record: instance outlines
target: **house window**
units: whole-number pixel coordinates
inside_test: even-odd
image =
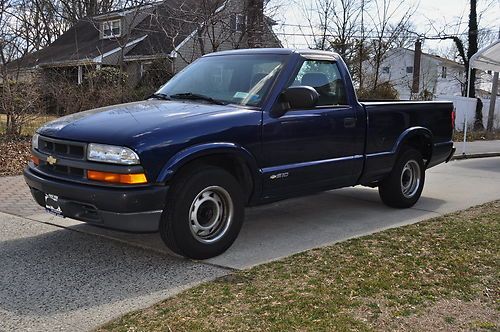
[[[245,30],[246,20],[246,16],[241,14],[236,14],[231,17],[231,30],[234,32],[242,32]]]
[[[441,75],[442,78],[447,78],[447,67],[443,66],[442,68]]]
[[[102,37],[105,38],[119,37],[121,34],[121,21],[122,20],[119,19],[115,20],[102,22]]]
[[[385,74],[389,74],[390,72],[390,66],[387,66],[382,68],[382,73]]]
[[[413,73],[413,66],[407,66],[406,69],[406,73],[411,74]]]

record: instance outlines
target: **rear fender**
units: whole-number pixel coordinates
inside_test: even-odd
[[[393,153],[397,156],[401,150],[403,146],[414,138],[418,137],[422,137],[430,145],[430,152],[429,161],[432,154],[433,144],[433,135],[431,131],[424,127],[415,126],[417,127],[412,127],[407,129],[399,136],[393,149]]]

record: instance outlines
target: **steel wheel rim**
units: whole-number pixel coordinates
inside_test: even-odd
[[[404,166],[401,175],[401,189],[403,194],[406,198],[410,198],[414,196],[417,192],[419,188],[421,179],[421,171],[420,166],[417,161],[413,160],[409,160]]]
[[[209,243],[216,242],[226,234],[232,222],[234,213],[234,208],[232,200],[228,192],[223,188],[219,186],[211,186],[204,189],[196,196],[191,205],[189,212],[189,224],[191,232],[195,239],[203,243]]]

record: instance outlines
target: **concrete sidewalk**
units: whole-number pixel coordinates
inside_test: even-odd
[[[500,140],[482,140],[480,141],[466,142],[466,152],[465,157],[481,156],[500,156]],[[455,154],[453,159],[461,159],[463,152],[463,148],[464,142],[456,142],[454,143],[456,150]]]

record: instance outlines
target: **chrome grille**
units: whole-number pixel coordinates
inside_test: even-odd
[[[46,155],[54,157],[58,160],[56,164],[52,165],[43,159],[40,163],[39,170],[45,173],[60,177],[79,179],[84,178],[86,176],[84,168],[68,166],[66,165],[69,161],[86,160],[86,143],[82,143],[78,142],[55,139],[43,136],[39,136],[38,145],[38,151]],[[68,162],[61,162],[64,161],[65,160]]]
[[[51,173],[60,175],[65,176],[67,176],[79,178],[83,178],[85,174],[84,169],[80,168],[72,167],[61,165],[51,165],[46,163],[42,165],[40,165],[41,170],[47,173]]]
[[[38,149],[43,153],[60,157],[61,158],[85,160],[85,150],[86,144],[77,142],[58,140],[40,136],[38,143]]]

